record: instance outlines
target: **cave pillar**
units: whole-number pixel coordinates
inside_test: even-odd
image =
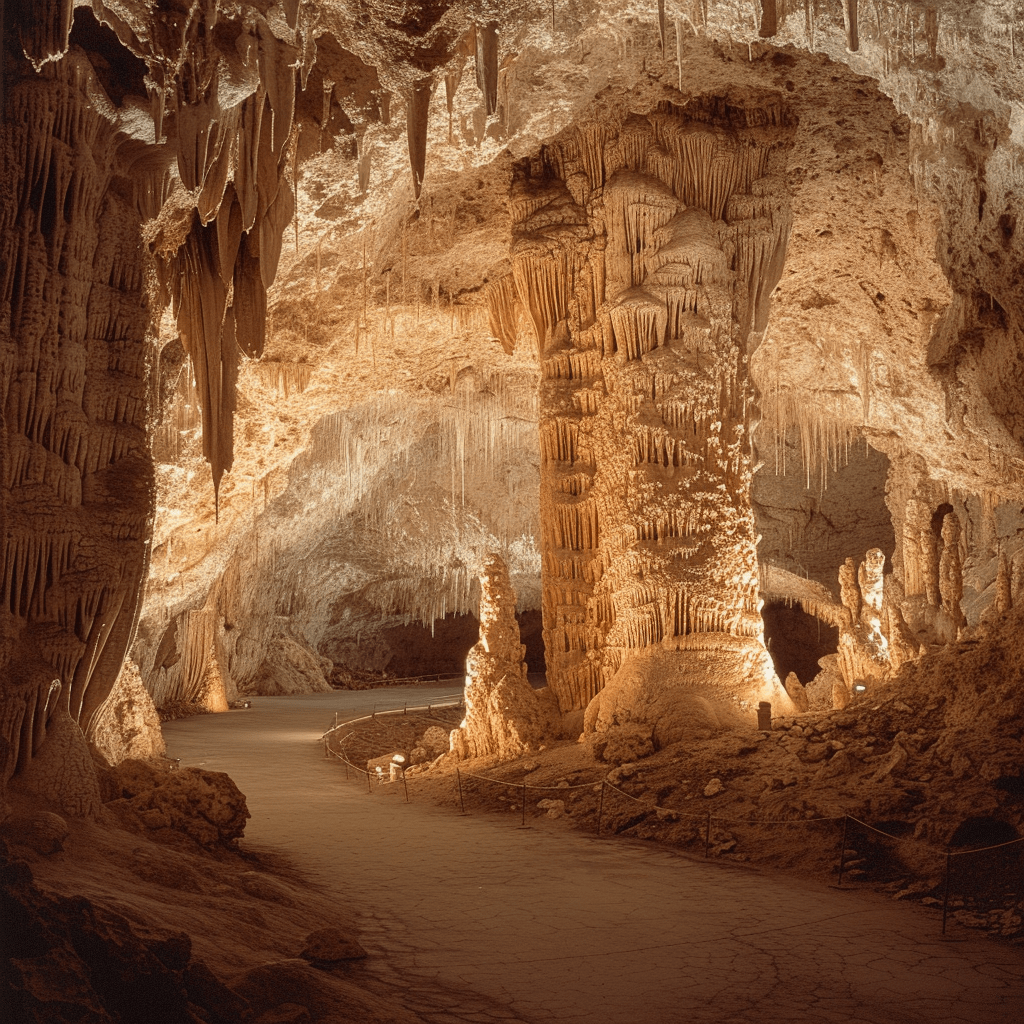
[[[752,718],[759,698],[790,704],[765,653],[759,608],[755,529],[750,499],[756,400],[747,364],[767,325],[770,295],[782,272],[790,221],[788,201],[774,162],[790,141],[785,112],[776,94],[758,94],[737,101],[703,96],[684,110],[666,104],[644,116],[629,114],[576,128],[517,169],[514,187],[513,295],[533,330],[542,369],[540,432],[543,611],[549,682],[563,712],[587,708],[590,724],[627,718],[665,674]],[[514,321],[500,288],[492,288],[492,324]],[[673,669],[653,668],[654,653],[671,656]],[[629,684],[607,691],[629,663]]]
[[[139,144],[117,133],[111,110],[94,101],[100,86],[83,51],[73,49],[61,59],[42,63],[36,71],[27,60],[14,60],[4,68],[7,88],[0,134],[4,188],[0,194],[0,440],[0,520],[3,524],[0,608],[0,724],[7,751],[0,778],[27,769],[44,748],[50,761],[59,761],[67,745],[46,738],[59,724],[63,736],[89,734],[91,720],[104,704],[118,674],[137,617],[152,510],[152,465],[146,437],[146,310],[139,212],[122,186],[128,163],[138,155]],[[37,53],[57,55],[66,48],[71,5],[50,3],[41,12]],[[61,695],[59,709],[52,695],[54,679]]]

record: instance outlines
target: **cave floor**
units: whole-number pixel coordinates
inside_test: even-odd
[[[517,1020],[605,1024],[724,1024],[741,1021],[999,1024],[1024,1018],[1024,950],[987,940],[954,926],[943,940],[935,912],[862,891],[836,890],[817,881],[699,860],[634,841],[598,839],[572,830],[564,819],[518,828],[519,816],[460,815],[423,801],[404,802],[400,786],[366,788],[322,755],[319,738],[337,714],[343,720],[391,707],[439,702],[452,688],[406,688],[255,699],[250,709],[177,721],[164,725],[169,754],[190,765],[228,772],[246,795],[253,816],[243,846],[281,853],[351,904],[380,980],[404,990],[405,1003],[427,1020]],[[441,991],[463,1004],[437,1007]]]

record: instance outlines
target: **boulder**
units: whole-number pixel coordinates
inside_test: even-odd
[[[366,958],[368,952],[353,938],[345,934],[335,927],[328,927],[311,932],[306,938],[304,947],[298,956],[316,966],[331,966],[342,962]]]
[[[15,817],[4,822],[0,832],[11,846],[27,848],[39,854],[46,856],[62,851],[69,832],[69,827],[65,819],[56,814],[44,811],[29,815]]]

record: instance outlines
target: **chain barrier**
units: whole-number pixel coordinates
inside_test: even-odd
[[[456,766],[456,795],[460,813],[465,815],[469,781],[498,786],[515,792],[520,812],[520,827],[526,827],[527,794],[531,791],[564,794],[588,789],[596,794],[596,835],[600,836],[606,820],[606,791],[624,798],[644,808],[644,816],[654,813],[659,821],[673,822],[685,817],[699,823],[695,838],[703,831],[704,858],[710,858],[714,826],[814,826],[843,824],[838,860],[836,888],[842,888],[844,876],[882,881],[915,872],[902,864],[906,859],[935,866],[944,858],[941,886],[942,899],[927,897],[926,904],[942,904],[942,932],[945,936],[949,911],[964,905],[955,901],[958,886],[963,897],[973,897],[976,907],[986,899],[1001,899],[1003,908],[1012,900],[1024,899],[1024,838],[964,850],[940,849],[903,833],[885,830],[850,815],[784,819],[743,818],[663,807],[653,801],[628,793],[604,777],[576,784],[538,785],[495,778],[465,771]],[[401,715],[462,707],[462,699],[448,703],[386,710],[335,725],[323,734],[325,757],[339,759],[345,766],[347,779],[352,772],[366,777],[368,790],[372,794],[374,778],[380,783],[390,780],[379,767],[374,772],[353,763],[344,752],[344,743],[358,731],[352,727],[390,715]],[[990,871],[953,872],[955,858],[976,857],[990,853],[997,861]],[[921,880],[904,890],[908,893],[939,889]],[[341,739],[338,750],[331,748],[333,734],[345,728],[350,730]],[[406,768],[399,766],[407,804],[410,800]],[[991,912],[1010,918],[1015,915],[1014,904],[1010,908]],[[898,846],[912,848],[913,856],[898,856]],[[725,851],[734,839],[726,835],[717,852]],[[865,837],[855,846],[852,836],[862,829]],[[628,824],[614,829],[621,832]]]

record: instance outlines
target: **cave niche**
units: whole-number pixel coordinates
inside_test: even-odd
[[[808,684],[819,672],[818,659],[837,652],[839,630],[795,606],[782,601],[770,601],[761,609],[765,627],[765,642],[779,678],[784,680],[790,672],[795,672],[801,683]]]

